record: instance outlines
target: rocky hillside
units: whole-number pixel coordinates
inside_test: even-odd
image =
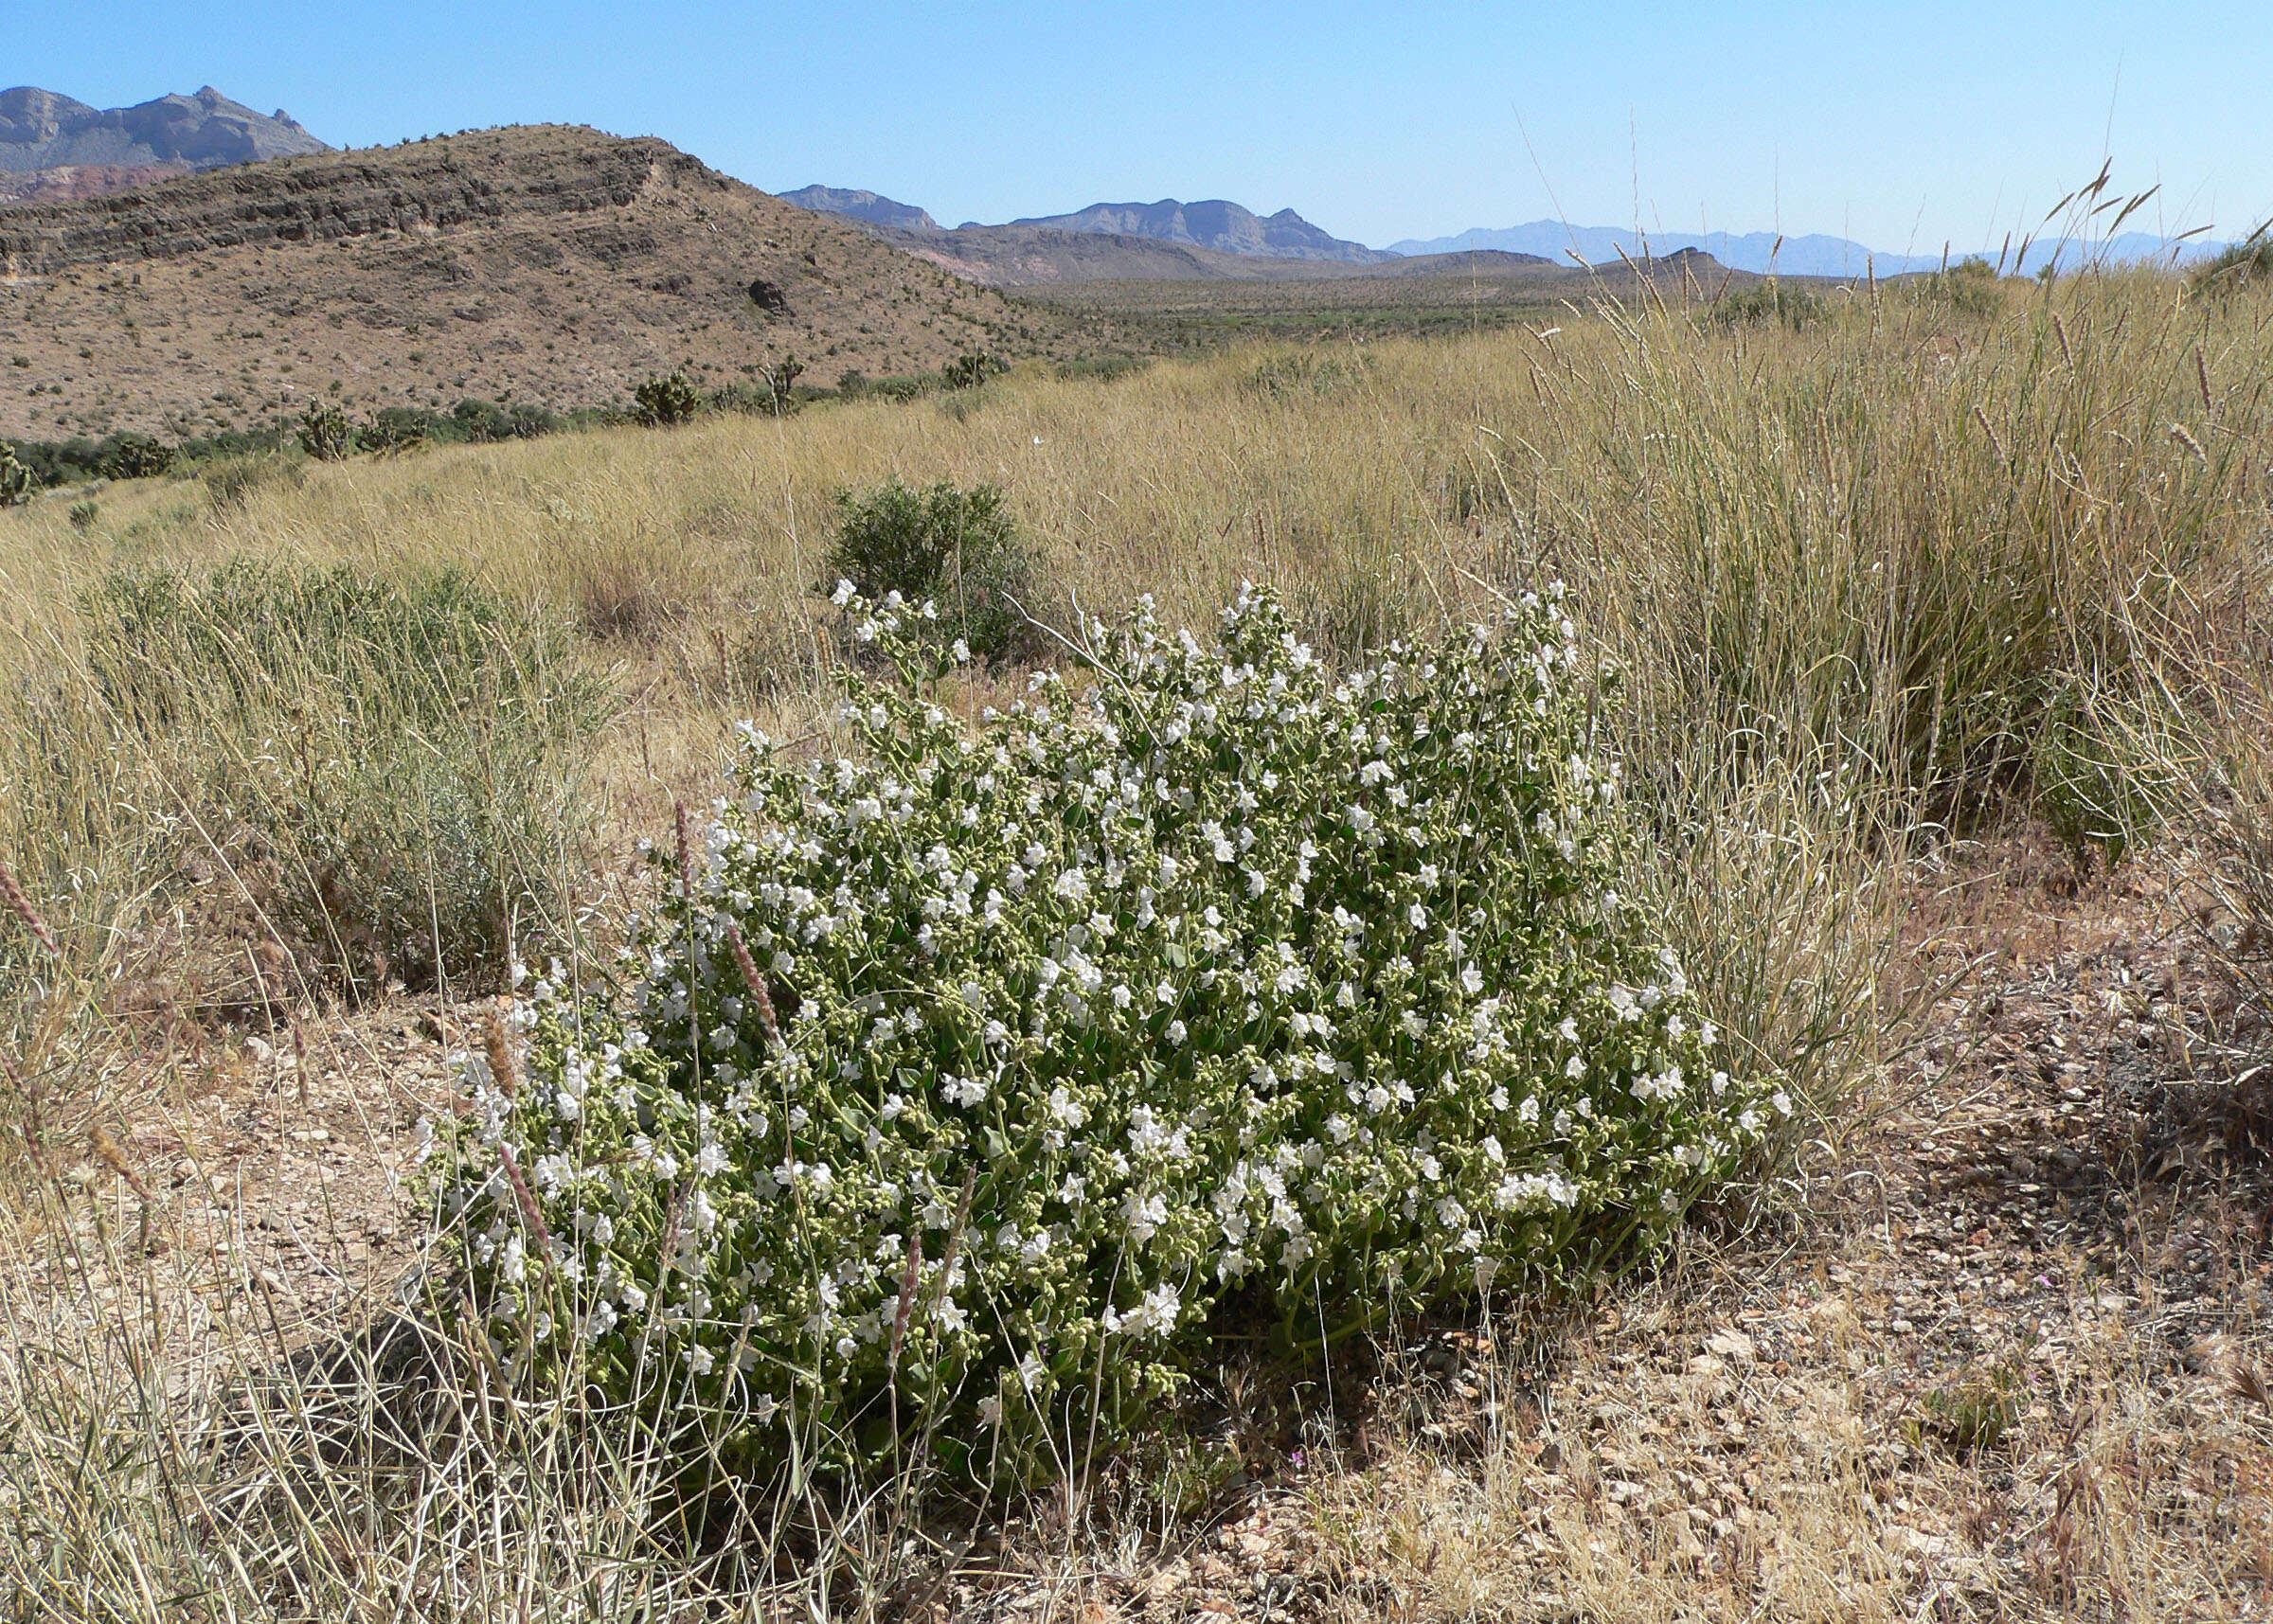
[[[0,437],[49,439],[122,428],[183,435],[263,422],[322,396],[360,412],[388,405],[450,405],[467,395],[570,408],[621,400],[641,378],[678,367],[711,386],[742,381],[794,352],[818,383],[853,368],[874,376],[929,369],[976,348],[1011,356],[1073,354],[1080,317],[1010,306],[999,294],[910,259],[850,223],[805,211],[723,176],[658,139],[622,139],[580,127],[530,126],[444,137],[387,149],[302,155],[199,174],[86,202],[20,206],[0,214]]]

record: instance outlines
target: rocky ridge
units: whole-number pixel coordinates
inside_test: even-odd
[[[1058,358],[1077,352],[1081,317],[1010,306],[999,294],[905,257],[848,220],[807,212],[720,174],[659,139],[624,139],[576,126],[521,126],[357,152],[310,153],[191,175],[109,196],[0,212],[0,348],[16,368],[0,393],[0,438],[51,440],[125,429],[181,437],[276,420],[321,396],[358,413],[396,405],[447,408],[462,398],[509,399],[565,409],[616,402],[646,376],[678,369],[707,387],[747,383],[792,354],[820,383],[854,369],[875,377],[932,370],[970,351]]]

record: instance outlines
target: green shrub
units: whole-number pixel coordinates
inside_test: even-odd
[[[1055,369],[1057,376],[1065,380],[1085,379],[1102,383],[1114,382],[1142,370],[1149,365],[1149,358],[1125,355],[1081,356],[1058,364]]]
[[[2193,287],[2199,292],[2225,293],[2273,279],[2273,221],[2259,226],[2246,240],[2228,245],[2196,267],[2191,276]]]
[[[472,443],[492,443],[513,439],[535,438],[558,431],[561,425],[557,416],[543,406],[525,402],[508,406],[476,398],[461,401],[450,414],[456,437]]]
[[[1079,1467],[1086,1439],[1121,1440],[1231,1333],[1264,1326],[1278,1347],[1315,1346],[1492,1286],[1572,1288],[1664,1237],[1689,1204],[1737,1169],[1783,1100],[1727,1073],[1720,1036],[1629,901],[1617,776],[1594,731],[1606,685],[1550,594],[1483,628],[1336,678],[1300,644],[1271,599],[1242,595],[1211,649],[1150,618],[1085,628],[1097,685],[1077,699],[1048,671],[1011,711],[965,724],[937,691],[952,664],[899,613],[850,606],[896,680],[847,675],[854,758],[788,760],[753,731],[717,826],[688,830],[616,1000],[541,983],[492,1057],[465,1062],[474,1106],[431,1140],[443,1212],[496,1356],[511,1371],[700,1416],[745,1465],[906,1460],[915,1445],[972,1478],[1028,1479]]]
[[[957,389],[975,387],[1011,371],[1010,364],[999,357],[988,352],[969,352],[960,356],[942,370],[942,381],[946,388]]]
[[[98,466],[99,476],[109,479],[134,479],[159,476],[170,471],[175,459],[174,450],[147,436],[122,433],[109,437],[104,443]]]
[[[965,490],[944,481],[919,491],[894,477],[865,492],[839,491],[834,498],[839,519],[827,563],[832,575],[860,596],[880,600],[896,592],[911,603],[936,600],[939,617],[932,623],[943,640],[960,639],[971,653],[982,659],[1014,658],[1033,651],[1035,634],[1021,607],[1031,609],[1038,577],[1031,550],[1020,537],[998,487],[983,484]]]
[[[398,453],[415,449],[427,443],[433,425],[432,415],[414,407],[386,407],[375,413],[370,422],[357,431],[357,437],[364,450],[377,454]]]
[[[353,429],[343,409],[325,402],[313,402],[303,411],[295,428],[297,442],[306,455],[323,462],[344,460],[353,449]]]
[[[704,403],[700,392],[682,373],[675,371],[666,376],[652,377],[636,386],[635,393],[635,419],[649,427],[673,426],[690,421],[700,414]]]
[[[258,491],[278,486],[295,487],[305,483],[303,467],[283,454],[254,454],[222,456],[201,468],[198,476],[216,509],[241,507]]]
[[[1258,364],[1244,380],[1244,386],[1253,393],[1268,398],[1329,397],[1345,393],[1361,385],[1370,373],[1371,360],[1362,354],[1321,353],[1310,350],[1292,350],[1268,356]]]
[[[1940,303],[1967,315],[1985,316],[1994,314],[2003,306],[2002,281],[1995,266],[1978,256],[1963,259],[1941,270],[1909,279],[1913,298],[1921,302]]]
[[[99,510],[98,504],[91,500],[82,500],[72,505],[67,513],[67,519],[72,527],[82,531],[90,529],[98,522]]]
[[[1827,312],[1823,299],[1812,290],[1772,277],[1732,289],[1713,300],[1709,308],[1712,318],[1723,326],[1748,326],[1781,325],[1796,332],[1821,321]]]
[[[245,841],[243,876],[262,886],[261,911],[315,974],[349,984],[502,985],[511,943],[564,918],[558,876],[582,820],[573,793],[586,742],[605,712],[602,690],[573,669],[565,637],[460,574],[439,574],[399,583],[339,571],[308,574],[239,562],[199,580],[174,572],[112,575],[85,597],[86,672],[110,726],[162,775],[171,806],[216,842]]]

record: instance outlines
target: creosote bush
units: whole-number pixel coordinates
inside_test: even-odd
[[[1662,1239],[1689,1204],[1740,1169],[1788,1103],[1767,1079],[1729,1076],[1721,1035],[1630,901],[1618,773],[1596,730],[1608,685],[1552,591],[1484,627],[1337,675],[1311,653],[1270,597],[1243,592],[1212,646],[1160,631],[1147,604],[1119,628],[1085,627],[1086,688],[1044,670],[1011,709],[963,721],[945,687],[956,667],[912,609],[848,605],[893,677],[846,674],[855,756],[789,762],[746,725],[735,796],[659,859],[668,884],[613,997],[543,981],[465,1072],[473,1106],[434,1132],[426,1153],[495,1358],[534,1382],[579,1378],[615,1400],[698,1415],[751,1466],[933,1462],[982,1481],[1047,1478],[1125,1438],[1230,1333],[1264,1327],[1281,1348],[1333,1341],[1403,1312],[1499,1287],[1570,1288]]]
[[[971,654],[981,659],[1009,658],[1034,652],[1038,639],[1025,611],[1033,607],[1038,575],[1031,548],[1020,535],[1000,489],[988,483],[963,489],[944,480],[923,489],[909,488],[895,476],[866,491],[841,490],[834,496],[837,523],[827,563],[832,574],[865,598],[880,600],[895,592],[910,601],[936,599],[939,615],[929,625],[945,640],[960,640]]]

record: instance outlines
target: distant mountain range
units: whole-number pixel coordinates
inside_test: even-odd
[[[1288,208],[1264,218],[1236,203],[1219,199],[1187,203],[1171,198],[1153,203],[1100,203],[1072,213],[1019,219],[997,226],[970,222],[943,232],[926,210],[864,190],[812,186],[779,195],[801,207],[848,216],[876,225],[906,231],[936,232],[944,240],[935,251],[957,257],[958,241],[983,242],[990,255],[999,255],[1023,233],[1075,233],[1174,244],[1180,247],[1256,259],[1321,260],[1349,264],[1382,264],[1399,256],[1333,236]]]
[[[1151,204],[1097,204],[1073,213],[1014,220],[1012,225],[1105,234],[1162,241],[1255,258],[1322,259],[1359,264],[1381,263],[1396,256],[1333,237],[1289,208],[1264,218],[1235,203],[1218,199],[1187,204],[1171,198]]]
[[[265,116],[206,86],[191,96],[170,95],[133,106],[103,110],[53,92],[27,86],[0,92],[0,203],[63,201],[133,189],[190,172],[274,158],[331,151],[282,110]]]
[[[932,216],[923,208],[899,203],[869,190],[839,188],[814,184],[796,190],[777,194],[785,202],[812,211],[838,214],[878,225],[909,230],[934,231],[940,229]]]
[[[986,280],[1092,279],[1101,275],[1180,278],[1226,275],[1226,267],[1207,258],[1164,261],[1136,244],[1154,243],[1249,259],[1326,261],[1348,265],[1378,265],[1399,259],[1487,251],[1598,266],[1698,250],[1732,271],[1823,277],[1891,277],[1937,269],[1944,254],[1888,253],[1834,235],[1720,232],[1654,234],[1542,220],[1505,228],[1477,228],[1445,238],[1402,240],[1382,250],[1333,237],[1289,208],[1265,218],[1229,201],[1098,204],[1073,213],[1020,219],[998,226],[971,222],[945,232],[926,210],[868,192],[814,186],[781,195],[799,205],[934,238],[899,244],[946,266],[987,268]],[[2030,274],[2053,261],[2071,267],[2093,256],[2129,263],[2171,256],[2184,261],[2215,252],[2223,242],[2128,232],[2100,242],[2053,236],[2013,248],[2012,274]],[[1128,245],[1119,258],[1067,251],[1065,232],[1114,238]]]
[[[1935,270],[1943,263],[1944,254],[1908,255],[1876,251],[1848,239],[1817,234],[1781,237],[1774,233],[1638,234],[1620,228],[1579,226],[1549,219],[1505,228],[1475,228],[1456,236],[1392,242],[1389,252],[1404,255],[1435,255],[1481,249],[1543,255],[1563,263],[1615,264],[1620,256],[1669,255],[1688,247],[1700,249],[1729,268],[1763,274],[1838,277],[1860,277],[1870,273],[1887,277]],[[2070,268],[2096,255],[2119,262],[2138,262],[2175,254],[2181,261],[2215,252],[2225,244],[2195,238],[2181,241],[2144,232],[2128,232],[2096,243],[2059,236],[2028,242],[2024,259],[2017,240],[2012,245],[2011,274],[2031,274],[2054,261]],[[1946,256],[1952,261],[1969,257],[1966,251],[1953,251]]]

